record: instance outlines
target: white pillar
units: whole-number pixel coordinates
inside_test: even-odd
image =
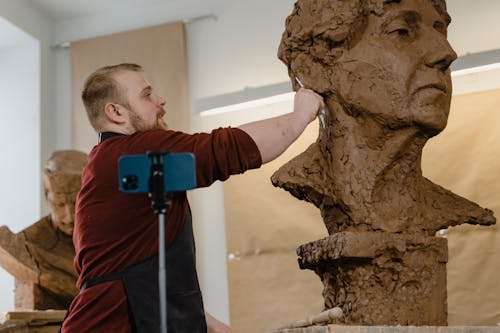
[[[223,183],[217,182],[208,188],[198,189],[190,192],[189,194],[192,211],[197,254],[197,267],[199,280],[203,295],[205,310],[218,319],[229,324],[229,298],[226,255],[227,255],[224,203]]]

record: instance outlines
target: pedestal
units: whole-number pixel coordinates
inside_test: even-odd
[[[431,237],[418,234],[402,234],[379,232],[343,232],[300,246],[297,250],[300,268],[314,270],[321,279],[324,286],[323,294],[325,302],[325,309],[340,307],[344,313],[343,318],[334,320],[333,324],[368,325],[384,325],[447,326],[447,316],[446,265],[447,259],[447,240],[443,238]]]
[[[329,325],[327,326],[317,326],[302,328],[283,330],[272,332],[273,333],[500,333],[500,327],[443,327],[429,326],[425,327],[405,326],[396,327],[392,326],[349,326]]]
[[[33,310],[35,311],[20,311],[0,313],[0,333],[58,333],[66,314],[66,310],[53,310],[39,311]]]

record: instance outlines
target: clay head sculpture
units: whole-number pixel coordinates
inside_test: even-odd
[[[457,57],[447,40],[447,27],[450,21],[444,0],[298,0],[291,15],[287,19],[278,55],[287,66],[292,83],[297,87],[298,82],[324,95],[327,108],[320,115],[319,138],[304,152],[280,168],[272,177],[273,184],[285,189],[298,198],[311,202],[319,208],[330,236],[300,246],[297,250],[300,268],[313,270],[322,280],[325,309],[337,307],[343,311],[343,317],[334,321],[340,323],[376,325],[447,325],[446,283],[447,239],[434,237],[437,230],[464,223],[489,225],[496,223],[492,212],[435,184],[423,177],[421,167],[422,150],[427,140],[441,132],[446,126],[451,100],[451,84],[450,65]]]
[[[351,0],[299,0],[287,21],[278,55],[287,65],[292,82],[296,86],[295,76],[306,86],[324,95],[328,108],[322,113],[318,140],[305,152],[281,168],[273,177],[273,184],[284,188],[299,198],[312,202],[321,209],[325,223],[330,233],[348,230],[379,230],[391,232],[425,232],[432,235],[441,228],[462,223],[494,223],[493,214],[423,178],[420,165],[422,150],[427,140],[445,129],[450,106],[451,90],[450,65],[457,57],[447,40],[447,26],[451,22],[443,0]]]
[[[53,153],[47,161],[43,171],[43,182],[45,194],[50,211],[53,225],[67,235],[72,236],[74,225],[74,209],[77,194],[81,186],[81,176],[83,169],[87,163],[87,155],[82,152],[74,150],[60,150]]]
[[[369,113],[383,124],[396,128],[417,124],[440,131],[445,127],[451,96],[451,84],[449,66],[456,56],[446,38],[447,27],[450,20],[443,1],[382,1],[299,1],[296,8],[297,12],[289,17],[288,26],[301,27],[301,31],[286,32],[280,48],[280,58],[288,65],[292,75],[299,75],[307,85],[332,98],[338,99],[340,103],[354,113]],[[317,19],[312,26],[304,24],[312,15]],[[352,84],[346,85],[346,80]]]

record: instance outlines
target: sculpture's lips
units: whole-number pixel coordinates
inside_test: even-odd
[[[430,89],[435,89],[440,91],[445,94],[449,93],[448,92],[448,91],[445,84],[439,82],[437,83],[431,83],[418,87],[415,92],[416,93],[423,90]]]

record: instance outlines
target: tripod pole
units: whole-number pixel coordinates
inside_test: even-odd
[[[166,287],[167,283],[166,278],[165,250],[165,213],[158,213],[159,219],[159,281],[160,303],[161,329],[160,333],[167,333],[167,292]]]
[[[152,204],[154,212],[159,216],[159,247],[158,251],[159,261],[159,276],[160,324],[160,333],[167,333],[167,293],[166,260],[165,237],[165,217],[170,205],[165,193],[164,188],[163,157],[166,153],[162,152],[150,152],[148,155],[151,161],[151,165],[149,183],[150,190],[149,194],[152,199]]]

